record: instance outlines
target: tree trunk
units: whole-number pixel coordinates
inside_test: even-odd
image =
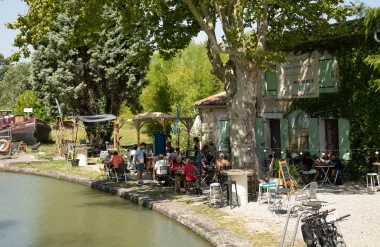
[[[248,61],[239,61],[238,59],[234,61],[230,60],[226,65],[225,84],[225,88],[227,95],[227,105],[230,130],[231,160],[233,168],[247,168],[259,170],[259,160],[258,149],[256,141],[256,124],[257,102],[259,94],[261,70],[254,62]]]

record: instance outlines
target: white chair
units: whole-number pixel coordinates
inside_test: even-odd
[[[216,207],[221,206],[222,200],[222,192],[221,188],[220,183],[211,183],[210,186],[210,205]]]
[[[366,180],[367,184],[366,191],[368,192],[369,188],[371,192],[375,192],[377,191],[377,187],[375,185],[376,179],[379,186],[380,185],[379,178],[378,174],[376,173],[367,173]]]
[[[318,183],[316,182],[312,182],[308,184],[301,190],[301,192],[297,194],[295,200],[309,200],[313,199],[317,200],[317,195]],[[306,189],[309,188],[308,190]]]

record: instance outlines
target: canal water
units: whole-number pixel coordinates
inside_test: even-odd
[[[160,214],[137,205],[116,196],[94,190],[84,186],[48,178],[35,176],[0,172],[0,246],[21,247],[34,247],[92,246],[129,246],[133,247],[146,246],[178,246],[185,247],[212,246],[189,230],[178,223]]]

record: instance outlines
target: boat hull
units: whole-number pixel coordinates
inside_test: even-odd
[[[18,142],[22,141],[28,145],[33,145],[39,142],[43,143],[47,143],[49,140],[49,133],[50,135],[51,128],[47,123],[37,119],[36,123],[28,123],[22,126],[17,126],[13,128],[12,129],[12,141],[14,142]],[[9,130],[7,129],[2,129],[4,130],[0,130],[0,138],[2,138],[9,135]],[[9,138],[5,138],[3,139],[7,139]]]

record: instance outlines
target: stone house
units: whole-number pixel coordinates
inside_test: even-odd
[[[270,150],[275,153],[275,158],[284,158],[292,153],[301,153],[307,151],[316,156],[331,152],[338,153],[341,158],[349,159],[350,153],[349,131],[350,125],[347,119],[321,118],[313,118],[304,112],[296,111],[289,111],[294,99],[319,97],[319,95],[337,92],[338,88],[337,77],[337,66],[336,59],[328,54],[316,52],[305,54],[292,54],[286,57],[286,62],[274,65],[275,73],[263,72],[261,80],[261,94],[263,101],[258,110],[256,122],[256,137],[260,156],[262,160],[268,156]],[[219,151],[228,151],[229,124],[227,113],[226,96],[225,91],[198,101],[194,103],[194,108],[197,109],[202,123],[202,142],[214,142]]]

